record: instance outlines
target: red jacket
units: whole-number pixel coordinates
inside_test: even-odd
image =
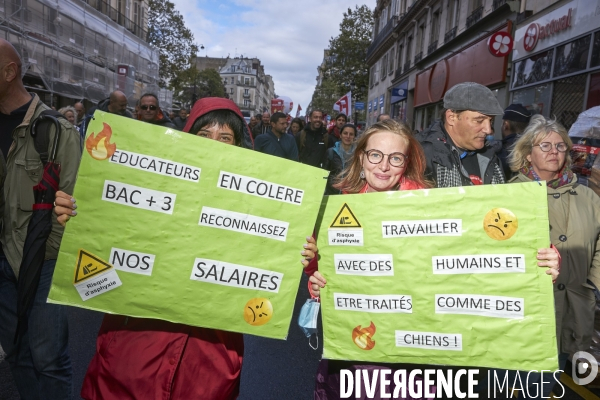
[[[191,399],[228,400],[238,398],[243,352],[243,338],[241,334],[188,326],[159,320],[145,319],[106,314],[97,339],[96,353],[88,368],[81,392],[81,397],[87,400],[123,400],[130,399],[159,400],[187,400]]]
[[[402,182],[401,186],[399,190],[415,190],[421,189],[425,188],[418,183],[414,181],[404,178]],[[317,262],[318,257],[314,257],[310,262],[304,269],[304,272],[309,276],[313,276],[314,272],[318,271],[318,260]],[[368,188],[367,183],[359,193],[360,194],[365,193]],[[309,291],[312,297],[312,292],[311,283],[308,283]],[[346,192],[342,194],[347,194]]]

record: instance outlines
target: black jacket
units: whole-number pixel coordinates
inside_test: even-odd
[[[517,133],[513,133],[502,139],[502,149],[498,153],[498,155],[502,163],[502,164],[506,179],[510,179],[518,174],[517,172],[511,172],[508,160],[510,154],[512,150],[512,147],[518,138]]]
[[[166,114],[159,108],[158,113],[155,120],[153,121],[148,121],[148,122],[149,123],[161,126],[168,128],[177,129],[177,128]],[[147,122],[146,120],[142,122]]]
[[[100,101],[96,107],[92,107],[88,112],[83,121],[80,125],[80,131],[83,137],[85,137],[86,131],[95,111],[98,110],[106,112],[110,112],[108,106],[110,102],[110,97]],[[129,118],[133,118],[133,115],[128,111],[126,109],[124,114],[116,114]]]
[[[426,169],[425,174],[426,178],[434,182],[437,187],[452,187],[473,185],[468,173],[462,165],[460,152],[452,143],[452,141],[442,124],[441,119],[434,123],[426,130],[416,135],[416,137],[423,147],[426,159]],[[494,149],[485,145],[481,150],[476,151],[472,156],[476,156],[483,176],[481,176],[484,184],[497,184],[504,183],[504,175],[499,158],[497,156]]]
[[[270,125],[264,125],[261,120],[252,130],[252,135],[255,140],[260,134],[263,134],[269,131],[270,129]]]
[[[187,123],[187,117],[184,121],[181,117],[178,116],[174,118],[172,122],[178,130],[183,131],[184,128],[186,123]]]
[[[320,168],[324,168],[327,156],[327,149],[335,144],[335,141],[327,133],[326,129],[322,127],[314,132],[309,125],[295,135],[296,142],[298,149],[300,162],[309,165]]]

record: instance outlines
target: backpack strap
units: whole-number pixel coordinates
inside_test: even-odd
[[[57,111],[51,109],[42,111],[36,119],[31,123],[30,133],[34,141],[34,147],[39,154],[42,162],[44,165],[49,160],[54,161],[58,145],[58,139],[60,135],[61,126],[59,118],[66,119],[62,114]],[[55,126],[56,132],[55,139],[52,148],[52,152],[50,155],[50,132],[51,126]]]

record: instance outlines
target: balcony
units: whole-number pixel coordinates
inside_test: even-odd
[[[250,98],[251,94],[249,93],[244,93],[243,96],[243,98]]]
[[[244,105],[244,103],[236,103],[240,110],[253,110],[254,108],[254,107],[252,103],[248,103],[248,105]]]
[[[400,67],[396,69],[394,76],[394,80],[399,78],[403,73],[403,69]]]
[[[403,69],[403,73],[407,73],[410,68],[411,62],[411,60],[408,60],[404,65]]]
[[[467,29],[474,25],[476,23],[482,18],[483,10],[483,6],[480,6],[477,8],[467,17],[466,26]]]
[[[414,60],[415,64],[421,61],[423,54],[422,50],[420,53],[419,51],[419,53],[415,55],[415,59]]]
[[[444,38],[444,44],[447,43],[455,38],[457,30],[457,26],[455,26],[455,27],[446,32]]]
[[[378,34],[374,39],[370,45],[367,50],[367,60],[377,49],[388,37],[392,33],[395,26],[397,22],[398,16],[393,16],[386,24],[382,30]]]
[[[430,44],[429,43],[428,50],[427,54],[429,55],[434,52],[437,48],[438,44],[438,42],[436,39],[435,41]]]
[[[124,27],[135,35],[142,39],[146,41],[148,32],[142,27],[136,24],[126,16],[111,6],[109,2],[102,0],[80,0],[87,4],[101,13],[107,16],[120,25]]]
[[[503,5],[507,3],[507,0],[493,0],[493,11],[497,10],[499,8]]]

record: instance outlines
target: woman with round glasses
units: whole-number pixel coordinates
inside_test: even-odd
[[[520,173],[509,182],[546,181],[551,243],[557,248],[562,258],[561,271],[554,286],[555,311],[559,357],[559,369],[563,370],[568,356],[578,351],[585,351],[589,348],[594,327],[595,296],[593,291],[594,287],[600,285],[600,198],[590,188],[577,184],[577,178],[571,170],[571,159],[569,154],[572,144],[566,130],[561,124],[537,114],[531,118],[530,123],[516,143],[509,159],[511,169]],[[552,385],[546,385],[547,392],[545,396],[549,395]]]
[[[332,186],[345,194],[379,192],[399,190],[411,190],[432,187],[431,183],[426,181],[424,177],[425,165],[425,158],[423,150],[418,142],[413,136],[410,129],[403,123],[389,119],[377,123],[368,128],[357,142],[355,151],[342,174],[341,180]],[[361,369],[400,368],[400,365],[386,365],[364,364],[358,365],[352,362],[328,360],[322,359],[316,376],[315,399],[323,400],[340,399],[340,369]],[[320,288],[325,286],[326,280],[317,270],[316,256],[310,263],[304,270],[309,276],[309,289],[314,297],[319,297]]]

